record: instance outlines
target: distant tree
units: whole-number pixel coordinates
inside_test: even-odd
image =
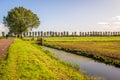
[[[82,32],[79,32],[79,36],[81,36]]]
[[[66,36],[66,32],[64,30],[63,35],[64,36]]]
[[[82,36],[84,36],[84,32],[82,32]]]
[[[46,36],[46,32],[44,32],[44,36]]]
[[[74,36],[77,36],[77,32],[74,32]]]
[[[43,35],[43,31],[40,32],[42,38]]]
[[[57,32],[55,32],[55,38],[57,36]]]
[[[90,32],[89,33],[88,31],[87,36],[90,36]]]
[[[63,32],[61,32],[61,37],[63,37]]]
[[[94,35],[95,36],[97,36],[97,32],[95,30]]]
[[[55,32],[51,31],[51,35],[53,38],[54,34],[54,33]]]
[[[34,32],[32,32],[32,36],[34,39]]]
[[[37,36],[37,32],[35,32],[35,38]]]
[[[7,25],[10,31],[18,35],[19,35],[20,38],[22,38],[22,33],[28,31],[28,29],[37,28],[40,24],[39,18],[38,18],[36,14],[35,14],[30,10],[27,9],[23,7],[14,7],[16,8],[12,9],[9,11],[7,16],[5,17],[4,18],[4,24]]]
[[[120,36],[120,32],[118,32],[118,36]]]
[[[29,32],[29,36],[31,37],[31,32]]]
[[[102,36],[102,32],[100,32],[100,36]]]
[[[5,32],[2,32],[2,37],[5,37]]]
[[[50,31],[50,36],[52,36],[52,31]]]
[[[69,32],[67,30],[66,34],[67,38],[69,36]]]
[[[61,32],[58,32],[58,36],[61,36],[60,33]]]
[[[38,38],[40,36],[40,32],[38,32]]]
[[[52,37],[54,37],[54,32],[52,32]]]
[[[85,32],[85,36],[87,36],[87,32]]]
[[[47,31],[47,36],[49,36],[49,31]]]

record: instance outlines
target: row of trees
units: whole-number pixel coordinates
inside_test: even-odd
[[[120,32],[106,32],[108,31],[102,32],[94,32],[96,31],[90,32],[71,32],[71,33],[67,31],[62,32],[58,32],[48,31],[46,32],[40,31],[36,32],[26,32],[22,33],[22,36],[27,37],[36,37],[40,36],[49,37],[57,37],[55,36],[60,37],[67,37],[74,36],[72,37],[82,36],[80,37],[85,36],[87,37],[88,36],[120,36]],[[3,34],[0,36],[5,37],[5,35],[6,37],[5,32],[1,32],[0,34]],[[12,36],[17,36],[17,34],[15,35],[16,34],[12,34]],[[11,34],[10,33],[10,35],[11,35]]]
[[[78,36],[82,36],[80,37],[85,36],[120,36],[120,32],[106,32],[108,31],[102,32],[94,32],[96,31],[90,32],[71,32],[71,33],[67,31],[62,32],[58,32],[48,31],[46,32],[40,31],[36,32],[24,32],[23,35],[25,37],[30,37],[43,36],[48,37],[46,36],[50,37],[48,36],[54,37],[58,36],[58,37],[62,36],[60,37],[66,36],[64,37],[75,36],[73,37]]]

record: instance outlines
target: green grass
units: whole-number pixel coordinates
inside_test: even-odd
[[[61,41],[66,42],[71,41],[69,42],[73,41],[71,42],[76,41],[120,41],[120,37],[45,37],[44,39],[47,41]]]
[[[0,80],[90,80],[82,74],[76,69],[71,67],[70,64],[61,61],[55,58],[49,51],[45,51],[37,45],[33,44],[31,45],[29,42],[25,41],[27,42],[17,39],[15,39],[15,40],[8,50],[8,54],[5,60],[1,60],[0,63]]]

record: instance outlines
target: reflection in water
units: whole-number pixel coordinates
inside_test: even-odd
[[[44,49],[52,51],[56,56],[62,60],[69,61],[67,62],[78,64],[80,68],[80,71],[84,72],[86,75],[91,76],[97,76],[105,78],[107,80],[120,80],[120,68],[115,68],[117,67],[107,65],[103,63],[95,62],[95,61],[91,59],[86,57],[80,56],[66,52],[59,50],[54,49],[46,47],[44,47]]]

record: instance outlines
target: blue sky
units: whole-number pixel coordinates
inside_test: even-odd
[[[0,3],[0,23],[2,23],[3,17],[4,16],[6,16],[8,11],[11,9],[15,7],[22,6],[33,11],[33,12],[37,14],[40,19],[41,23],[39,28],[35,30],[51,31],[49,30],[56,31],[92,31],[117,30],[119,29],[120,31],[120,0],[1,0]]]

